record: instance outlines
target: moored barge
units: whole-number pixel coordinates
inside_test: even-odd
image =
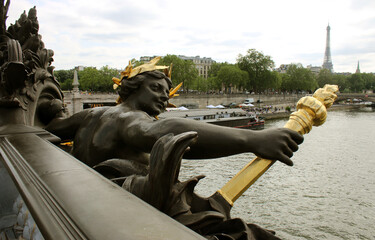
[[[182,110],[175,110],[167,109],[169,110],[159,115],[159,118],[166,118],[175,117],[188,118],[213,124],[222,126],[233,127],[237,128],[258,130],[259,129],[263,129],[265,121],[258,116],[254,113],[248,112],[244,110],[239,108],[240,109],[204,109]]]

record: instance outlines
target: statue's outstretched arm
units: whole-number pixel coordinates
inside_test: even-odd
[[[252,152],[259,156],[269,159],[279,160],[289,165],[292,165],[290,158],[297,149],[299,144],[303,141],[303,137],[296,132],[288,129],[274,129],[258,131],[247,130],[218,126],[184,118],[170,118],[161,120],[153,121],[149,118],[135,118],[127,123],[127,127],[122,129],[121,135],[126,142],[146,152],[150,152],[153,145],[159,138],[169,133],[178,134],[190,131],[194,131],[198,133],[198,137],[197,142],[190,147],[190,151],[184,155],[185,158],[198,159],[213,158],[227,156],[247,152]]]
[[[53,119],[47,126],[45,129],[50,132],[61,138],[63,140],[73,140],[74,137],[79,127],[80,127],[89,111],[85,110],[75,114],[70,117],[66,118],[61,118],[61,117]]]

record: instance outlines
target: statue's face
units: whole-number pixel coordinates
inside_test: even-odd
[[[147,112],[150,116],[154,116],[158,115],[165,110],[169,96],[169,90],[168,85],[165,79],[159,79],[150,77],[145,80],[136,93],[136,107],[140,110]]]

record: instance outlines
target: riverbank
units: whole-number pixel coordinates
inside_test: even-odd
[[[248,94],[180,94],[180,96],[172,99],[171,103],[179,107],[183,106],[189,109],[204,109],[209,105],[217,106],[218,105],[227,105],[231,103],[243,103],[245,99],[252,98],[257,102],[253,104],[260,109],[266,106],[270,106],[279,108],[283,111],[288,106],[294,106],[299,99],[305,95],[298,94],[262,94],[258,95]],[[117,94],[89,93],[82,92],[79,96],[79,98],[73,98],[73,92],[64,92],[64,103],[67,114],[69,116],[82,110],[88,107],[99,106],[114,106],[118,96]],[[366,102],[368,101],[375,102],[375,94],[348,94],[340,93],[336,102],[347,102],[348,99],[361,99]]]
[[[272,120],[277,119],[288,118],[293,111],[290,112],[286,111],[275,111],[277,112],[261,113],[259,115],[260,117],[266,120]],[[366,106],[362,104],[334,104],[327,110],[330,111],[336,111],[356,109],[359,109]]]

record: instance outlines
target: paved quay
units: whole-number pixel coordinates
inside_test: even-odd
[[[275,112],[261,113],[258,115],[266,120],[277,119],[288,118],[293,111],[295,111],[295,109],[291,109],[293,110],[290,112],[283,110],[278,110]],[[334,104],[327,110],[330,111],[338,111],[355,109],[359,109],[367,106],[363,105],[364,104]]]

